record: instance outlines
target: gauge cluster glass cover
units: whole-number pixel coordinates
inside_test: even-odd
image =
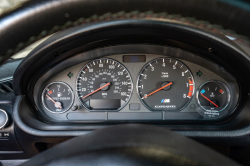
[[[37,107],[42,110],[45,114],[56,120],[85,121],[92,121],[136,120],[140,121],[145,120],[169,121],[174,120],[192,120],[201,121],[222,119],[234,111],[232,108],[238,102],[236,97],[229,95],[234,92],[231,86],[232,82],[229,85],[229,80],[206,69],[201,66],[198,66],[187,61],[182,61],[177,58],[166,57],[159,55],[150,55],[144,57],[150,56],[143,62],[126,61],[123,65],[122,59],[124,55],[111,56],[114,60],[108,57],[95,59],[85,62],[80,63],[65,70],[51,78],[42,79],[45,81],[38,87],[46,87],[41,89],[37,89],[37,93],[42,94],[37,99],[39,103]],[[198,71],[203,71],[202,78],[198,75],[194,78],[192,74]],[[136,90],[133,94],[133,86],[136,86]],[[75,95],[71,87],[76,90]],[[75,96],[79,100],[74,100]]]

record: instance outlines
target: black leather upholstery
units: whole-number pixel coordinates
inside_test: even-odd
[[[141,12],[148,11],[155,13],[165,12],[171,14],[178,14],[187,17],[192,17],[199,20],[203,20],[211,22],[211,23],[220,25],[226,29],[230,29],[238,33],[250,37],[250,21],[249,23],[250,13],[250,5],[244,1],[234,0],[229,1],[209,0],[160,0],[82,0],[31,0],[33,1],[28,1],[21,5],[18,9],[5,14],[0,17],[0,47],[1,45],[0,54],[1,56],[0,63],[7,59],[16,52],[20,51],[21,49],[35,41],[47,35],[66,28],[77,25],[77,20],[90,17],[97,18],[100,20],[103,14],[110,15],[108,14],[124,11],[124,18],[126,13],[137,10]],[[113,15],[110,19],[116,18]]]
[[[222,165],[229,166],[236,166],[238,164],[216,152],[188,138],[171,131],[159,127],[144,125],[128,124],[130,125],[119,125],[106,128],[92,132],[89,134],[72,139],[59,145],[36,156],[22,166],[45,165],[53,166],[60,165],[91,165],[95,166],[100,165],[131,165],[129,166],[138,165],[161,165],[182,166],[186,166],[190,165],[195,166],[201,165],[222,166]]]

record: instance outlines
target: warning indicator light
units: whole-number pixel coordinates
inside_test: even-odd
[[[197,74],[200,78],[203,74],[200,70],[197,72]]]

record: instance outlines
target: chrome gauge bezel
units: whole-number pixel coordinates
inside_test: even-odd
[[[74,102],[75,98],[75,95],[73,90],[72,89],[67,83],[59,81],[60,82],[53,82],[47,85],[43,90],[41,98],[42,99],[42,103],[44,108],[51,113],[56,114],[61,114],[66,112],[69,111],[69,110],[72,106]],[[52,85],[56,83],[63,84],[69,88],[71,92],[72,98],[71,104],[70,104],[69,108],[61,112],[56,112],[52,111],[46,107],[46,104],[44,102],[44,93],[45,93],[47,88]]]
[[[220,113],[221,112],[225,110],[229,105],[231,100],[231,94],[229,89],[227,85],[224,83],[218,80],[210,80],[208,81],[207,81],[200,85],[196,93],[196,100],[199,106],[205,111],[211,111],[206,109],[200,104],[199,97],[199,93],[201,89],[205,84],[213,82],[220,83],[224,87],[228,94],[227,97],[228,97],[227,104],[220,110],[215,110]]]
[[[77,89],[77,85],[78,79],[83,69],[94,61],[97,61],[101,59],[102,60],[109,60],[114,61],[120,65],[126,70],[129,75],[131,79],[131,91],[128,101],[126,101],[126,102],[123,106],[116,110],[112,110],[116,112],[122,110],[129,102],[132,96],[133,90],[133,80],[131,74],[127,68],[120,62],[111,58],[99,58],[91,60],[88,62],[82,67],[78,73],[77,77],[76,78],[75,84],[76,92],[78,100],[84,108],[88,110],[89,111],[94,111],[90,109],[83,104],[79,96],[78,90]],[[95,112],[102,112],[109,111],[110,113],[110,110],[95,110]]]
[[[138,82],[139,84],[140,73],[141,75],[142,71],[144,71],[147,66],[155,61],[162,59],[172,59],[179,62],[188,69],[190,73],[191,75],[191,77],[193,81],[193,89],[192,94],[188,101],[184,106],[177,110],[173,110],[176,111],[180,111],[187,107],[188,105],[192,100],[195,93],[195,81],[193,75],[193,74],[189,68],[187,66],[187,65],[178,59],[173,58],[169,57],[159,57],[161,58],[156,58],[146,63],[140,71],[137,77],[136,87],[137,95],[139,98],[141,102],[148,110],[153,111],[148,105],[144,103],[144,102],[141,98],[139,93]],[[167,112],[167,110],[166,110],[160,110],[158,111]]]
[[[6,118],[4,124],[0,126],[0,130],[5,127],[6,124],[8,123],[9,119],[8,115],[5,110],[1,109],[0,108],[0,112],[1,110],[5,115]]]

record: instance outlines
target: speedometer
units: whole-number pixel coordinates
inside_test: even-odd
[[[141,99],[142,103],[152,111],[166,111],[170,110],[174,111],[183,109],[191,100],[194,93],[194,82],[193,77],[189,69],[181,62],[177,60],[170,58],[159,58],[150,62],[144,66],[140,73],[138,77],[137,84],[137,88],[138,94]]]
[[[112,59],[104,58],[100,58],[102,59],[97,59],[90,62],[85,65],[81,70],[78,75],[77,80],[77,91],[78,97],[84,107],[91,111],[119,110],[125,106],[130,99],[133,87],[131,76],[127,69],[123,65],[116,61]]]

